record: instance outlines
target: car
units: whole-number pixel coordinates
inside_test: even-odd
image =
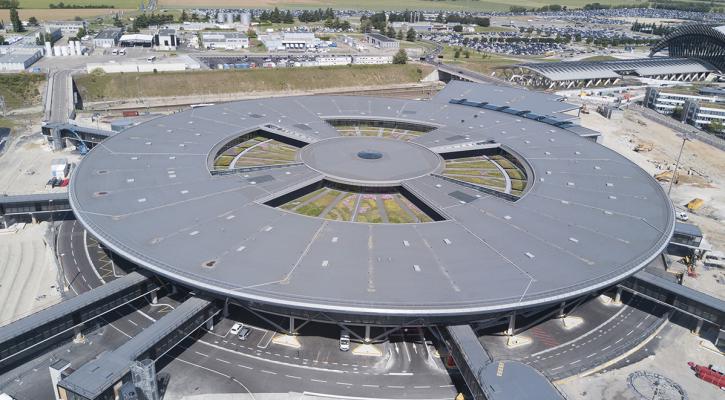
[[[340,333],[339,345],[339,349],[344,352],[349,351],[350,347],[350,338],[349,334],[344,331]]]
[[[688,213],[683,211],[680,211],[676,212],[676,218],[681,221],[687,221],[689,218]]]
[[[243,326],[241,323],[234,323],[230,331],[230,334],[235,335],[237,335]]]
[[[247,339],[251,332],[251,330],[249,327],[243,326],[240,330],[237,336],[238,336],[239,339],[243,341]]]

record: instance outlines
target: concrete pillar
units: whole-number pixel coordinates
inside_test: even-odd
[[[614,302],[617,303],[621,303],[621,298],[622,288],[620,287],[618,287],[616,293]]]
[[[229,299],[227,298],[224,303],[222,314],[223,318],[227,318],[229,314]]]
[[[510,314],[508,327],[506,333],[506,335],[511,336],[513,336],[515,329],[516,312],[515,311]]]
[[[563,318],[566,316],[565,309],[566,302],[561,302],[559,309],[558,318]]]
[[[699,336],[700,334],[701,329],[703,325],[703,321],[702,319],[698,319],[696,327],[694,331],[693,332],[694,334]]]
[[[206,323],[206,329],[211,331],[212,330],[214,329],[214,323],[213,319],[215,318],[210,318]]]
[[[289,318],[289,334],[294,334],[295,332],[295,318],[291,316]]]
[[[171,286],[171,290],[170,295],[176,295],[178,291],[177,286],[172,284],[169,286]]]
[[[151,304],[157,304],[158,300],[158,296],[156,291],[155,291],[151,293]]]
[[[365,332],[364,339],[365,343],[369,343],[371,340],[370,334],[371,330],[371,329],[370,325],[365,325]]]

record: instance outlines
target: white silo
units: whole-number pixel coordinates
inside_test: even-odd
[[[241,21],[241,25],[246,26],[250,26],[251,24],[251,13],[247,12],[243,12],[240,17]]]
[[[81,43],[80,41],[76,41],[75,43],[76,51],[77,55],[83,55]]]
[[[50,42],[46,41],[45,44],[45,54],[47,57],[51,57],[53,56],[53,52],[52,47]]]

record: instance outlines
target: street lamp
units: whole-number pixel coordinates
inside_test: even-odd
[[[672,178],[671,177],[669,186],[667,194],[669,198],[669,196],[673,185],[674,180],[676,179],[677,173],[679,166],[680,160],[683,152],[684,146],[686,141],[690,141],[691,139],[690,135],[687,133],[682,133],[684,134],[679,134],[677,135],[683,139],[682,143],[677,159],[675,167]]]

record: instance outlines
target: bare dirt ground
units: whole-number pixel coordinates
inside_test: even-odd
[[[689,222],[699,226],[708,242],[712,245],[713,250],[725,251],[725,228],[723,224],[725,217],[725,152],[696,140],[686,142],[683,152],[679,172],[680,178],[672,187],[671,195],[675,208],[681,211],[686,210],[685,204],[696,197],[705,200],[705,205],[697,211],[689,214]],[[653,175],[668,170],[672,171],[683,140],[671,129],[640,116],[634,111],[626,110],[623,120],[609,120],[594,112],[580,116],[583,126],[600,131],[603,135],[603,144],[628,158]],[[721,298],[725,298],[722,284],[717,279],[725,279],[723,271],[704,271],[699,268],[700,277],[686,277],[684,283],[689,286]],[[639,144],[652,144],[652,150],[645,152],[635,152],[634,148]],[[663,188],[667,190],[670,182],[662,182]]]
[[[657,336],[654,340],[643,347],[640,351],[650,355],[639,361],[618,369],[608,370],[585,377],[579,377],[568,380],[564,383],[557,384],[558,389],[569,399],[608,400],[638,400],[646,398],[640,396],[628,385],[627,378],[630,374],[636,371],[646,371],[656,373],[669,379],[681,387],[686,393],[689,399],[722,399],[722,393],[716,386],[705,382],[696,377],[693,371],[688,367],[687,362],[692,361],[699,365],[722,364],[723,356],[700,345],[701,339],[679,326],[670,323]],[[671,398],[655,396],[657,398]]]
[[[0,275],[0,327],[16,319],[30,314],[60,301],[60,294],[56,287],[57,281],[57,270],[52,260],[54,256],[44,240],[44,235],[48,227],[46,222],[38,224],[25,224],[20,230],[10,229],[0,231]]]
[[[46,184],[50,178],[50,168],[52,160],[58,158],[67,158],[69,162],[75,163],[79,162],[79,154],[73,153],[70,149],[58,152],[52,152],[40,133],[40,123],[33,123],[20,133],[14,133],[11,141],[0,156],[0,195],[6,194],[10,195],[55,192],[68,190],[60,187],[52,189]]]

